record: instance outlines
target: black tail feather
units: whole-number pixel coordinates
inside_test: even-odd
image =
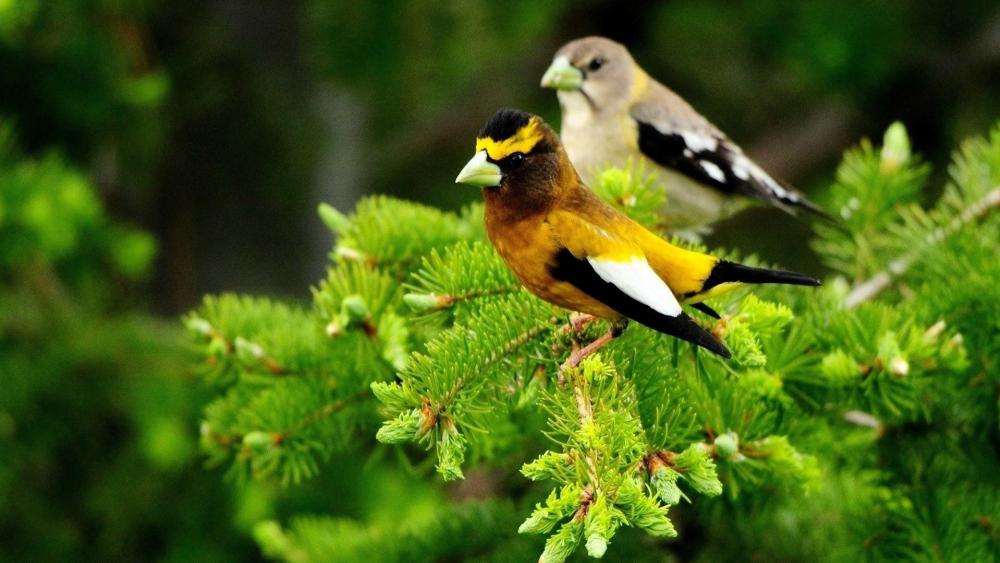
[[[824,223],[840,231],[840,232],[849,234],[850,230],[844,221],[809,201],[802,199],[791,207],[787,204],[782,206],[785,210],[790,212],[793,216],[797,216],[796,210],[800,209],[804,209],[809,212],[812,216],[822,219]]]
[[[717,319],[721,319],[720,314],[716,311],[703,302],[700,302],[689,305],[693,308],[713,318]]]
[[[777,197],[773,200],[780,209],[793,216],[798,217],[801,209],[832,224],[839,225],[840,221],[825,210],[808,199],[793,186],[787,182],[774,178],[770,178],[785,190],[785,195]]]
[[[726,359],[731,358],[731,353],[724,344],[685,313],[682,313],[676,317],[672,317],[664,315],[639,315],[635,320],[659,332],[685,340],[710,351]]]
[[[837,225],[841,224],[839,220],[817,205],[806,199],[802,198],[793,204],[796,208],[805,210],[813,215],[833,224]]]
[[[720,260],[714,267],[710,275],[701,290],[703,292],[723,283],[732,282],[741,282],[755,284],[782,284],[812,286],[822,285],[820,281],[804,274],[794,272],[751,267],[724,260]]]
[[[797,218],[801,218],[800,211],[805,210],[809,214],[824,221],[824,223],[835,228],[844,233],[849,233],[850,231],[846,224],[841,219],[815,204],[804,197],[799,197],[792,199],[781,199],[775,200],[777,207],[792,216]]]

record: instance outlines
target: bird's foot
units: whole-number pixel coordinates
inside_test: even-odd
[[[558,380],[561,387],[564,381],[564,373],[568,370],[576,367],[586,358],[598,350],[618,336],[620,332],[610,328],[606,333],[599,337],[582,348],[573,351],[564,363],[560,367],[558,373]]]
[[[569,322],[563,326],[562,331],[563,334],[576,333],[582,332],[587,325],[596,320],[595,315],[585,314],[571,315]]]

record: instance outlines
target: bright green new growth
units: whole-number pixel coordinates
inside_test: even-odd
[[[663,226],[660,215],[661,210],[666,202],[665,192],[656,185],[655,176],[647,172],[643,162],[634,163],[630,160],[625,168],[607,168],[600,173],[593,189],[600,197],[644,226],[662,231]]]
[[[551,451],[522,467],[522,473],[534,480],[549,479],[563,485],[561,493],[536,509],[518,530],[522,533],[548,533],[556,523],[569,517],[558,533],[550,538],[542,559],[546,561],[563,561],[581,540],[585,540],[588,553],[595,558],[603,556],[611,539],[621,525],[635,526],[657,536],[675,536],[676,532],[663,507],[646,494],[644,486],[638,482],[648,447],[644,440],[641,423],[635,408],[637,400],[631,384],[621,380],[615,370],[594,356],[565,374],[564,388],[545,393],[542,404],[548,413],[551,436],[561,444],[563,451],[557,454]],[[586,534],[576,533],[582,523]]]
[[[361,560],[379,553],[383,560],[431,560],[487,553],[498,560],[542,552],[541,561],[563,561],[577,553],[659,561],[670,544],[659,538],[703,537],[698,557],[707,561],[741,558],[850,560],[883,558],[988,560],[998,543],[997,399],[1000,334],[1000,262],[995,255],[1000,233],[1000,131],[964,145],[950,171],[952,179],[938,203],[926,210],[917,203],[930,170],[911,154],[904,128],[894,124],[881,151],[866,141],[845,156],[826,206],[842,218],[841,226],[818,224],[814,247],[838,275],[817,289],[764,286],[733,292],[711,302],[724,319],[693,315],[734,351],[728,362],[636,325],[578,368],[561,372],[558,367],[572,349],[606,330],[602,321],[575,331],[567,314],[524,292],[484,238],[479,205],[454,214],[384,197],[365,198],[351,216],[322,205],[320,216],[338,237],[328,274],[314,289],[311,309],[237,296],[210,298],[185,321],[204,348],[206,378],[219,392],[205,414],[202,445],[215,463],[229,463],[234,476],[296,484],[325,470],[332,455],[380,456],[390,447],[403,466],[422,472],[433,463],[442,481],[474,480],[493,501],[439,506],[437,516],[396,527],[341,518],[296,517],[287,529],[272,521],[257,526],[256,538],[268,555],[289,560]],[[611,169],[602,174],[597,192],[644,224],[658,226],[663,193],[640,171]],[[534,484],[526,490],[496,476],[517,470]],[[445,533],[447,526],[470,536],[467,546]],[[527,543],[533,535],[546,536],[545,544]]]

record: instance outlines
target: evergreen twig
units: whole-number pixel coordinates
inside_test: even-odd
[[[981,218],[1000,207],[1000,186],[987,193],[983,198],[971,205],[954,218],[944,227],[933,231],[923,243],[903,256],[894,259],[888,263],[887,268],[866,280],[857,284],[844,299],[844,306],[849,309],[854,308],[863,303],[871,300],[891,285],[893,280],[905,274],[917,259],[919,254],[928,247],[937,244],[960,230],[966,225]]]

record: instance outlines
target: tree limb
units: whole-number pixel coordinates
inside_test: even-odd
[[[887,265],[886,269],[865,281],[857,284],[844,301],[844,306],[850,310],[862,303],[871,300],[891,285],[892,281],[903,274],[910,268],[920,252],[929,247],[939,243],[960,230],[965,225],[986,215],[991,211],[1000,206],[1000,187],[996,187],[975,203],[964,210],[944,228],[935,230],[928,239],[927,243],[908,253],[892,261]]]

